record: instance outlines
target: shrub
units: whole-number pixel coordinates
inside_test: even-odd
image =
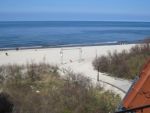
[[[137,45],[131,48],[129,52],[128,52],[124,50],[123,51],[119,53],[115,51],[116,52],[110,53],[107,54],[109,55],[99,57],[94,59],[93,63],[94,69],[100,72],[108,73],[110,76],[121,77],[119,78],[133,79],[138,75],[143,66],[146,62],[147,60],[150,56],[150,44],[148,43],[144,43],[146,44]]]
[[[13,109],[13,105],[11,101],[10,100],[10,99],[8,95],[4,93],[0,93],[0,113],[12,113]]]
[[[71,72],[66,73],[66,75],[62,77],[59,75],[58,71],[58,67],[49,65],[47,64],[42,63],[40,64],[29,64],[22,66],[15,65],[1,66],[0,69],[0,75],[3,79],[0,84],[1,88],[2,91],[10,95],[11,103],[12,101],[14,106],[13,109],[13,113],[103,113],[114,112],[120,100],[119,96],[109,91],[105,91],[100,88],[100,86],[94,87],[91,83],[89,79],[85,77],[80,74],[76,74]]]

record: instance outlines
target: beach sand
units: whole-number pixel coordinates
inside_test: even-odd
[[[111,77],[106,74],[102,73],[99,73],[101,82],[97,82],[97,76],[98,72],[93,69],[92,62],[96,56],[106,55],[108,52],[112,52],[115,51],[120,52],[125,49],[126,50],[128,50],[136,44],[128,44],[126,45],[117,45],[97,46],[91,46],[77,47],[73,47],[53,48],[33,49],[20,50],[16,50],[0,51],[0,65],[13,64],[20,64],[35,63],[44,62],[49,63],[53,65],[58,65],[60,68],[60,70],[66,70],[66,69],[74,71],[76,73],[81,73],[85,76],[89,77],[94,83],[98,83],[102,85],[106,90],[111,90],[121,95],[122,99],[124,96],[126,94],[119,90],[119,88],[123,90],[127,92],[131,84],[131,82],[129,81]],[[118,89],[110,85],[111,84],[117,87],[118,87]],[[7,56],[6,54],[7,52]]]

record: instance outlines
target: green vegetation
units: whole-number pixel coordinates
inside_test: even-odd
[[[140,72],[143,67],[143,66],[147,61],[150,57],[150,45],[148,40],[145,40],[148,42],[140,45],[137,45],[133,47],[128,51],[123,50],[122,52],[118,52],[116,51],[112,53],[109,52],[108,55],[99,57],[94,59],[93,64],[94,67],[96,71],[107,73],[111,76],[122,78],[129,79],[134,79]]]
[[[21,66],[17,65],[13,65],[1,66],[0,69],[0,91],[9,95],[9,101],[13,103],[14,107],[13,108],[13,113],[110,113],[108,112],[113,113],[115,110],[117,106],[120,101],[120,97],[110,91],[105,91],[99,86],[93,86],[88,78],[85,77],[79,74],[75,74],[71,72],[66,73],[66,75],[62,77],[60,76],[59,72],[58,67],[52,66],[44,63],[36,64],[32,63],[34,64],[23,65]]]

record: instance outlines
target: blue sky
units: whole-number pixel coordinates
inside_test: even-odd
[[[61,21],[61,20],[65,21],[70,20],[70,21],[74,20],[85,21],[83,20],[92,21],[150,21],[150,0],[0,0],[0,21],[17,21],[15,20],[29,21],[38,20],[42,21],[47,20],[45,21],[52,20]]]

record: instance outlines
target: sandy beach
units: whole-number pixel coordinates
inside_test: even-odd
[[[60,68],[60,70],[65,70],[65,69],[74,71],[76,73],[81,73],[85,76],[89,77],[94,83],[97,83],[101,84],[106,90],[108,89],[113,91],[121,95],[122,99],[123,98],[125,94],[123,91],[127,92],[131,84],[131,82],[129,81],[111,77],[104,73],[99,73],[100,77],[100,81],[98,82],[97,81],[97,71],[94,70],[92,64],[93,59],[97,56],[105,55],[109,52],[111,52],[115,51],[119,52],[125,49],[126,50],[128,50],[136,44],[128,44],[126,45],[116,45],[98,46],[94,46],[74,47],[54,48],[33,49],[19,50],[0,51],[0,65],[13,64],[23,64],[30,63],[35,62],[33,63],[44,62],[49,63],[53,65],[58,65]],[[7,52],[7,56],[6,54]]]

